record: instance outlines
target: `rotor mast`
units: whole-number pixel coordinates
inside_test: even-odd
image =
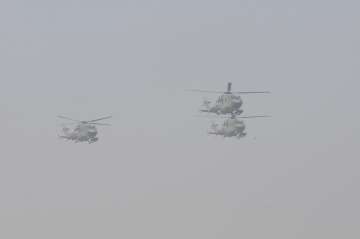
[[[227,87],[227,92],[224,92],[227,94],[231,94],[232,83],[230,82],[228,82]]]

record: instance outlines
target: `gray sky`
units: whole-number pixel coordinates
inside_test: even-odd
[[[360,111],[356,105],[359,101],[360,53],[359,2],[322,0],[224,1],[194,0],[172,1],[159,0],[149,1],[38,0],[26,1],[2,0],[0,4],[0,103],[2,132],[0,162],[0,237],[10,239],[104,238],[207,239],[272,238],[276,239],[301,238],[359,238],[359,155]],[[187,88],[225,90],[227,81],[233,81],[233,90],[271,90],[273,95],[243,96],[245,114],[270,113],[274,118],[246,121],[248,137],[239,140],[225,139],[206,136],[209,120],[194,117],[204,95],[184,92]],[[58,113],[80,119],[90,119],[110,114],[115,117],[109,121],[113,126],[100,129],[100,141],[95,144],[74,144],[57,140]]]

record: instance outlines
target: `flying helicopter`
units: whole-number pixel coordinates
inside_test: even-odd
[[[194,92],[208,93],[212,93],[221,94],[213,105],[211,105],[211,101],[205,99],[202,105],[203,109],[200,109],[200,112],[215,113],[218,115],[223,114],[221,115],[232,114],[236,114],[240,115],[243,111],[240,107],[243,105],[243,101],[239,94],[264,94],[271,93],[268,91],[232,91],[232,84],[230,81],[227,86],[227,91],[224,92],[220,91],[210,91],[206,90],[194,89],[188,90]]]
[[[90,144],[98,141],[99,138],[97,137],[98,133],[96,126],[96,125],[101,126],[110,126],[110,124],[102,123],[98,123],[98,120],[99,121],[111,118],[113,116],[109,116],[96,119],[87,121],[82,121],[73,119],[63,116],[58,116],[58,118],[69,120],[74,122],[71,123],[63,124],[63,129],[62,127],[63,135],[59,135],[59,137],[67,140],[71,140],[75,142],[75,143],[82,142],[87,142]],[[72,129],[71,129],[65,125],[69,125],[67,124],[78,124]]]
[[[245,127],[246,129],[245,123],[241,120],[238,119],[241,118],[258,118],[271,117],[266,115],[247,116],[237,117],[237,115],[232,113],[231,117],[226,119],[220,128],[218,124],[214,123],[211,124],[211,129],[208,133],[208,134],[213,135],[219,135],[224,137],[234,137],[241,138],[246,136]]]

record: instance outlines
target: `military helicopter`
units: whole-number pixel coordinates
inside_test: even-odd
[[[211,126],[211,130],[207,134],[214,135],[219,135],[224,137],[234,137],[241,138],[246,136],[245,127],[246,129],[245,123],[237,118],[258,118],[271,117],[266,115],[247,116],[237,117],[237,115],[236,114],[232,114],[230,118],[226,119],[223,123],[223,125],[219,128],[218,124],[217,124],[213,122]]]
[[[102,123],[97,123],[97,121],[108,119],[112,117],[113,116],[109,116],[100,118],[94,120],[84,121],[77,120],[62,116],[58,116],[58,118],[69,120],[74,122],[69,124],[78,124],[72,129],[66,126],[70,123],[64,124],[63,125],[62,132],[63,130],[63,135],[59,135],[59,137],[67,140],[71,140],[75,142],[75,143],[82,142],[87,142],[90,144],[98,141],[98,137],[97,136],[98,132],[95,125],[104,126],[110,126],[110,124]]]
[[[202,105],[203,109],[200,109],[200,112],[215,113],[218,115],[223,114],[221,115],[230,114],[240,114],[244,111],[241,108],[243,102],[241,98],[238,94],[258,94],[271,93],[268,91],[239,91],[235,92],[231,91],[232,85],[230,81],[227,86],[227,91],[224,92],[220,91],[213,91],[194,89],[188,90],[193,92],[210,93],[214,93],[221,94],[213,105],[211,107],[211,101],[205,99]]]

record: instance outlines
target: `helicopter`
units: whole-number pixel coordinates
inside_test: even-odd
[[[211,129],[208,133],[208,134],[213,135],[219,135],[225,137],[223,138],[230,137],[236,137],[239,139],[246,136],[248,134],[244,131],[246,127],[244,122],[243,121],[238,119],[239,118],[258,118],[271,117],[266,115],[247,116],[237,117],[237,115],[236,114],[232,114],[230,118],[226,119],[223,123],[223,124],[219,129],[219,125],[213,122],[211,125]]]
[[[110,124],[102,123],[97,123],[97,121],[108,119],[112,117],[113,116],[109,116],[96,119],[95,120],[83,121],[73,119],[63,116],[58,116],[58,118],[64,119],[68,120],[73,121],[73,124],[78,124],[74,127],[76,128],[71,129],[65,125],[69,124],[70,123],[64,124],[63,125],[62,132],[63,130],[63,135],[59,135],[59,138],[61,138],[74,141],[75,143],[82,142],[88,142],[89,144],[97,142],[99,138],[97,136],[98,132],[96,126],[96,125],[103,126],[110,126]]]
[[[213,91],[194,89],[188,90],[193,92],[210,93],[214,93],[221,94],[213,105],[211,105],[211,101],[205,99],[202,105],[203,108],[199,110],[201,112],[214,113],[218,115],[223,114],[221,115],[232,114],[236,114],[240,115],[243,111],[241,108],[243,102],[241,98],[238,94],[260,94],[271,93],[268,91],[239,91],[235,92],[231,91],[232,86],[232,82],[228,82],[227,89],[228,90],[224,92],[220,91]]]

